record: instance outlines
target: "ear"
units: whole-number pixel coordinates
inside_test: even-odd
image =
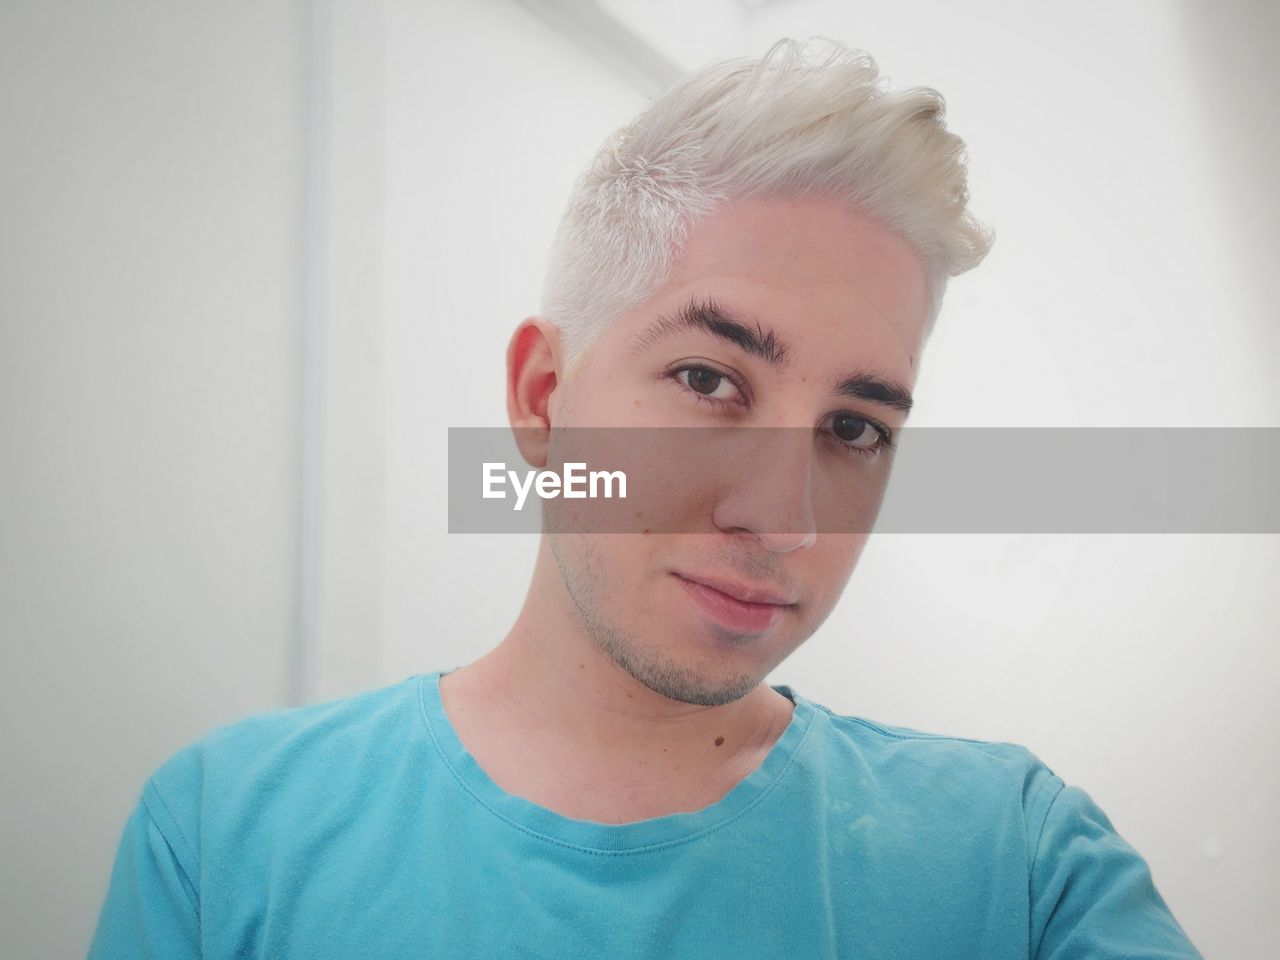
[[[507,372],[506,395],[508,416],[521,456],[532,466],[540,468],[546,465],[548,440],[552,424],[553,398],[563,379],[562,347],[559,328],[544,318],[531,316],[522,321],[513,334],[508,346],[506,361]]]

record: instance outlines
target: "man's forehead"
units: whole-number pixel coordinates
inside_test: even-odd
[[[874,287],[902,302],[925,294],[924,270],[914,249],[898,234],[867,213],[840,201],[822,197],[786,198],[758,197],[731,200],[689,227],[668,279],[674,285],[716,275],[733,275],[764,283],[781,283],[794,286],[856,286],[869,293]]]

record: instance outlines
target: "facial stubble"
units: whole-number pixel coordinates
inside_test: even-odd
[[[636,629],[625,629],[608,612],[618,608],[613,599],[620,596],[618,585],[610,582],[608,562],[595,539],[597,535],[548,533],[550,548],[585,635],[616,665],[644,686],[670,699],[689,704],[716,706],[735,702],[752,691],[762,679],[739,671],[725,676],[713,676],[694,662],[684,662],[658,650],[657,637],[645,637]]]

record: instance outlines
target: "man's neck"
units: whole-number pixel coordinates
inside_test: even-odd
[[[536,633],[526,610],[503,642],[486,656],[441,678],[441,699],[460,739],[482,768],[504,789],[568,816],[605,822],[621,822],[698,809],[715,802],[757,767],[789,724],[794,704],[763,683],[738,701],[714,707],[677,702],[642,685],[583,637],[576,642],[548,642]]]

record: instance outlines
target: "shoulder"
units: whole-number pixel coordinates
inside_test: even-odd
[[[157,770],[152,779],[162,787],[183,788],[199,775],[222,775],[225,765],[239,767],[334,757],[364,742],[382,726],[403,724],[406,715],[416,711],[420,677],[412,677],[395,684],[322,703],[261,712],[218,727],[175,753]]]
[[[1017,743],[981,740],[918,730],[838,713],[815,703],[816,710],[827,720],[824,745],[834,766],[853,772],[860,787],[871,787],[898,804],[934,816],[981,820],[1017,818],[1032,850],[1053,801],[1064,788],[1064,782],[1028,748]]]
[[[249,820],[268,820],[274,815],[299,816],[329,797],[358,792],[376,772],[406,753],[406,745],[419,734],[421,675],[391,685],[319,704],[262,712],[219,727],[173,754],[151,775],[143,789],[142,801],[165,834],[196,852],[210,831],[244,831]]]

